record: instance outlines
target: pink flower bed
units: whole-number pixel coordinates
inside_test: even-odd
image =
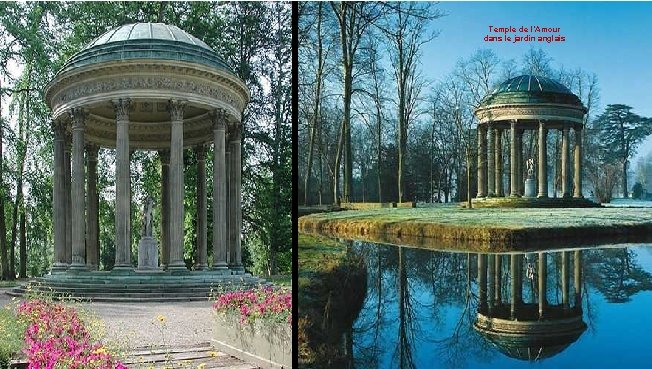
[[[250,323],[257,319],[261,319],[279,322],[285,322],[292,323],[292,296],[290,291],[275,289],[271,287],[260,288],[242,291],[237,291],[225,293],[218,296],[217,301],[213,304],[213,308],[218,312],[239,314],[241,323]]]
[[[27,356],[29,369],[56,369],[60,368],[73,369],[126,369],[125,365],[114,359],[104,346],[98,342],[92,342],[91,336],[78,316],[77,311],[73,308],[40,300],[23,301],[18,308],[18,317],[27,321],[28,325],[25,336],[25,347],[23,351]]]

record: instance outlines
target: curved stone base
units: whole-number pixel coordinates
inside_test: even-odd
[[[472,203],[473,207],[482,208],[583,208],[602,207],[601,205],[585,198],[540,198],[518,197],[487,197],[483,198],[476,198],[472,199]],[[466,202],[459,203],[462,207],[466,207]]]
[[[574,315],[570,310],[566,316],[529,320],[515,320],[488,316],[478,313],[474,328],[478,333],[490,342],[500,351],[507,356],[522,360],[535,361],[554,356],[564,350],[579,338],[586,329],[587,325],[583,322],[581,312]],[[537,307],[532,306],[531,310]]]
[[[246,274],[232,274],[228,271],[191,271],[181,274],[159,271],[151,271],[143,272],[133,270],[129,271],[111,272],[100,271],[52,274],[32,280],[25,285],[10,290],[6,293],[13,296],[21,296],[28,292],[33,292],[46,295],[56,299],[68,297],[86,299],[93,301],[122,302],[198,301],[207,299],[220,290],[247,289],[267,282],[263,279]]]

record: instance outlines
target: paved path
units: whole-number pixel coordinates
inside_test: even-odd
[[[202,302],[143,303],[88,303],[82,304],[82,308],[86,308],[103,322],[106,336],[105,342],[110,346],[118,347],[124,352],[145,351],[152,347],[159,349],[163,347],[177,347],[204,346],[209,344],[214,336],[215,324],[210,301]],[[228,368],[256,368],[238,359],[232,358],[224,362],[229,364]],[[4,293],[6,289],[0,289],[0,308],[13,299]],[[223,358],[228,355],[221,353],[212,354]]]

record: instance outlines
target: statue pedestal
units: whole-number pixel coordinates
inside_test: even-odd
[[[138,249],[138,270],[158,270],[158,245],[155,239],[150,236],[146,236],[141,238],[139,242]]]
[[[524,197],[528,197],[531,198],[536,197],[536,184],[534,179],[532,178],[527,178],[525,182],[525,192]]]

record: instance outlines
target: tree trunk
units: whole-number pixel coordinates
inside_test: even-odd
[[[19,250],[20,248],[19,255],[20,260],[19,271],[19,278],[27,278],[27,271],[26,273],[27,265],[27,260],[26,237],[26,219],[25,208],[23,204],[21,211],[20,218],[20,245]]]
[[[0,264],[2,272],[2,279],[8,279],[9,275],[9,270],[7,250],[6,228],[5,209],[5,192],[3,168],[3,154],[2,150],[3,130],[4,123],[0,115],[0,257],[1,261]],[[1,104],[1,93],[0,96],[0,112],[2,111]],[[1,86],[1,79],[0,81],[0,88]]]
[[[377,174],[378,196],[378,202],[382,204],[382,180],[381,160],[382,151],[381,153],[382,148],[381,137],[382,139],[381,130],[381,121],[380,110],[377,106],[377,133],[376,131],[377,139],[376,155],[377,157]]]
[[[623,162],[622,184],[623,188],[623,196],[624,198],[628,198],[628,187],[627,175],[628,161],[626,158]]]
[[[349,202],[350,200],[352,185],[352,154],[351,139],[350,120],[351,108],[352,86],[352,65],[346,65],[344,73],[344,115],[342,124],[343,128],[344,150],[344,176],[343,197],[345,202]]]
[[[323,67],[323,51],[321,31],[322,17],[322,3],[318,3],[317,42],[318,47],[317,54],[318,65],[316,73],[316,78],[315,99],[313,108],[312,123],[310,133],[310,137],[307,168],[304,183],[304,187],[305,195],[304,204],[309,205],[310,184],[314,149],[318,125],[320,122],[320,109]]]
[[[310,183],[311,176],[314,146],[316,138],[316,127],[315,127],[317,119],[316,116],[313,116],[312,123],[310,130],[310,137],[308,153],[308,159],[306,172],[304,180],[304,205],[309,205]]]
[[[342,154],[344,134],[345,126],[343,121],[340,128],[340,133],[339,135],[337,148],[336,152],[333,175],[333,204],[336,206],[340,204],[340,200],[338,196],[339,174],[341,158]]]
[[[471,151],[467,144],[466,152],[467,160],[467,168],[466,172],[467,182],[467,207],[468,209],[472,209],[471,191],[470,183],[471,185]]]

